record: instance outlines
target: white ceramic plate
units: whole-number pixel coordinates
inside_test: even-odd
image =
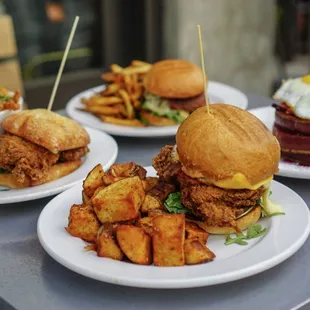
[[[281,160],[279,164],[279,171],[277,175],[294,178],[305,179],[310,179],[310,167],[298,165],[297,163],[286,162]],[[275,120],[275,109],[272,107],[267,106],[269,107],[265,107],[254,109],[249,110],[249,113],[250,112],[260,119],[271,131]]]
[[[80,93],[73,97],[68,103],[66,107],[66,111],[69,117],[87,126],[102,130],[113,135],[121,136],[144,137],[154,137],[173,136],[177,133],[178,126],[170,126],[158,127],[152,126],[141,128],[115,125],[102,122],[99,118],[89,113],[81,111],[76,108],[84,107],[80,99],[84,97],[87,98],[91,96],[95,93],[103,90],[106,86],[98,86]],[[243,109],[247,109],[248,101],[246,95],[237,89],[221,83],[209,81],[208,87],[210,100],[211,103],[220,102],[237,106]]]
[[[89,128],[86,129],[90,136],[91,142],[89,146],[90,152],[85,157],[83,164],[76,170],[70,174],[54,181],[33,187],[22,189],[7,189],[3,187],[0,187],[0,204],[7,204],[9,203],[27,201],[42,198],[57,194],[81,182],[86,176],[91,169],[100,162],[106,171],[115,161],[118,153],[118,148],[117,144],[113,138],[103,132]]]
[[[232,281],[253,275],[268,269],[280,263],[292,255],[301,247],[308,237],[310,229],[310,221],[308,208],[304,201],[297,194],[287,187],[273,180],[272,185],[274,199],[281,203],[285,215],[262,220],[260,222],[262,226],[268,228],[268,232],[260,238],[251,240],[247,246],[234,245],[224,246],[225,236],[209,236],[208,246],[217,256],[213,262],[199,265],[179,267],[166,267],[144,266],[97,257],[94,252],[88,252],[83,249],[85,244],[82,240],[69,235],[64,228],[68,223],[68,216],[71,205],[75,203],[81,203],[81,183],[53,199],[43,210],[38,220],[37,229],[39,240],[48,254],[61,264],[70,269],[85,276],[102,281],[120,285],[149,288],[184,288],[206,286]],[[149,175],[154,177],[155,173],[152,168],[148,168]]]

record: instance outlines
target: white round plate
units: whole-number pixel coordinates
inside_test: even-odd
[[[305,179],[310,179],[310,168],[309,166],[305,166],[299,165],[296,163],[288,162],[281,160],[280,159],[279,167],[279,171],[277,175],[294,178]],[[254,109],[249,110],[249,111],[262,121],[270,130],[272,130],[275,119],[275,109],[272,107],[267,106],[269,107],[265,107]]]
[[[216,259],[212,262],[199,265],[176,267],[166,267],[144,266],[99,257],[93,252],[84,251],[85,244],[81,239],[73,237],[67,233],[64,227],[68,225],[68,216],[71,205],[75,203],[81,203],[81,183],[59,195],[46,205],[39,217],[37,227],[38,236],[41,244],[48,254],[65,267],[85,276],[105,282],[121,285],[148,288],[184,288],[205,286],[228,282],[247,277],[268,269],[280,263],[295,253],[305,243],[310,231],[310,221],[308,208],[304,201],[297,194],[287,187],[273,180],[272,184],[273,198],[280,203],[286,215],[269,218],[260,221],[261,225],[267,228],[268,232],[260,238],[250,240],[248,246],[242,246],[234,244],[229,246],[224,245],[225,236],[209,236],[208,246],[216,255]],[[148,168],[148,175],[155,176],[153,168]]]
[[[89,145],[90,152],[86,155],[82,165],[76,170],[70,174],[54,181],[33,187],[21,189],[8,189],[0,186],[0,204],[4,204],[27,201],[46,197],[57,194],[75,185],[85,179],[86,176],[91,169],[98,164],[101,163],[104,169],[106,170],[115,162],[118,152],[118,146],[114,139],[106,133],[90,128],[85,128],[89,134],[91,141]]]
[[[154,137],[173,136],[177,133],[178,126],[169,126],[157,127],[153,126],[145,127],[136,127],[122,126],[105,123],[95,116],[89,113],[78,110],[78,108],[84,107],[80,100],[84,97],[87,98],[98,92],[104,90],[105,86],[98,86],[80,93],[73,97],[68,103],[66,107],[66,112],[69,117],[87,126],[102,130],[110,134],[118,136],[145,137]],[[218,82],[209,81],[208,88],[210,100],[211,103],[219,102],[234,105],[243,109],[246,109],[248,104],[248,100],[245,94],[234,88]]]

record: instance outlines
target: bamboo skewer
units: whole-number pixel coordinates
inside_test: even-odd
[[[70,33],[69,37],[64,53],[60,66],[55,82],[50,98],[47,110],[51,110],[53,105],[56,94],[59,84],[63,71],[67,58],[69,52],[74,36],[78,24],[79,18],[79,16],[76,16]]]
[[[200,48],[201,64],[203,75],[204,87],[204,91],[206,103],[207,109],[208,114],[210,114],[208,93],[208,87],[206,79],[206,73],[205,69],[204,56],[202,40],[201,33],[201,29],[200,25],[197,25],[198,33],[199,44]]]

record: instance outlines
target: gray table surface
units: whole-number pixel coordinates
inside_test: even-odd
[[[225,284],[210,287],[181,290],[158,290],[131,288],[102,283],[79,275],[63,267],[46,254],[39,243],[36,231],[36,223],[41,210],[52,197],[34,201],[0,206],[0,310],[14,309],[23,310],[43,310],[56,309],[61,310],[90,309],[107,309],[111,310],[122,309],[130,310],[135,309],[143,310],[156,309],[175,309],[179,310],[188,309],[249,309],[253,310],[270,309],[289,309],[310,297],[310,238],[305,244],[294,256],[281,264],[258,275],[245,279]],[[116,138],[119,146],[119,155],[116,162],[135,161],[142,165],[151,165],[151,159],[163,145],[174,143],[174,138],[148,139]],[[300,180],[277,177],[276,179],[295,190],[310,206],[309,180]],[[260,96],[248,95],[250,108],[270,105],[271,101]]]

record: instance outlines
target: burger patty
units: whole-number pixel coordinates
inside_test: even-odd
[[[180,110],[184,110],[190,112],[192,112],[198,108],[206,105],[206,103],[204,93],[201,93],[201,94],[195,97],[187,98],[183,99],[175,98],[177,99],[165,98],[163,99],[167,100],[171,109]]]
[[[87,147],[62,152],[58,154],[54,154],[48,150],[42,147],[17,136],[9,134],[2,134],[0,137],[0,168],[4,169],[15,175],[18,181],[23,183],[27,177],[34,181],[42,179],[49,167],[56,164],[61,161],[67,161],[76,160],[84,156],[88,151]]]

